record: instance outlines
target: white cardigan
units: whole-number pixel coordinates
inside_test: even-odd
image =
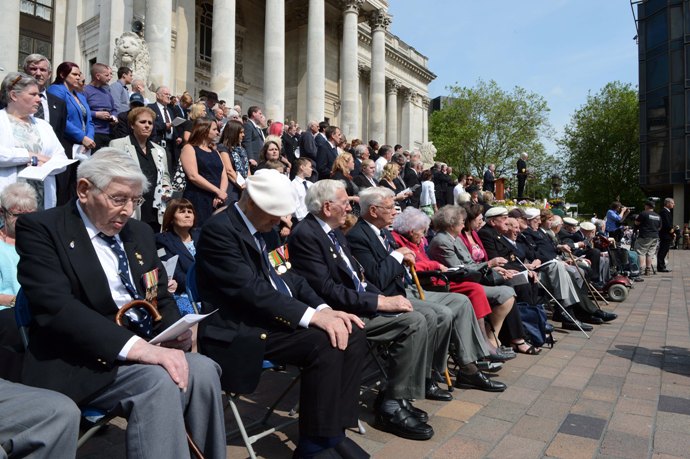
[[[157,182],[149,185],[154,188],[154,202],[151,204],[157,209],[158,217],[158,222],[162,224],[163,217],[167,204],[167,200],[171,197],[172,191],[167,163],[167,154],[165,149],[157,144],[151,143],[153,147],[152,154],[157,171]],[[110,147],[119,149],[126,152],[139,164],[138,155],[136,151],[136,147],[132,144],[129,136],[112,140],[109,144]],[[140,220],[141,216],[141,210],[137,206],[133,215],[133,218]]]
[[[30,154],[27,149],[16,147],[7,109],[1,109],[0,114],[0,191],[10,184],[15,183],[20,168],[30,162]],[[64,150],[50,124],[44,120],[30,116],[31,120],[36,126],[40,134],[43,148],[40,154],[49,157],[60,157],[66,159]],[[56,184],[54,175],[63,171],[64,169],[54,171],[45,179],[44,184],[45,191],[43,208],[47,209],[55,207],[57,201],[56,194]]]

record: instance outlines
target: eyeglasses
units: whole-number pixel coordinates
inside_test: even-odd
[[[131,201],[134,207],[138,207],[142,205],[146,200],[141,196],[134,197],[118,196],[113,196],[107,193],[99,187],[95,185],[92,186],[97,189],[106,196],[111,203],[116,207],[122,207],[126,206]]]
[[[383,209],[390,212],[391,210],[392,212],[395,208],[395,205],[388,206],[374,205],[371,207],[375,207]]]
[[[15,217],[15,218],[21,215],[30,213],[35,212],[35,209],[31,210],[25,210],[14,212],[10,211],[10,210],[3,206],[1,207],[0,207],[5,215],[9,217]]]

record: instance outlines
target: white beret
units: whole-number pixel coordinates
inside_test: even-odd
[[[585,222],[580,223],[580,228],[584,231],[592,231],[596,229],[596,227],[593,223],[585,221]]]
[[[579,222],[575,219],[571,217],[565,217],[564,216],[563,221],[566,225],[573,226],[578,226]]]
[[[526,219],[529,220],[536,218],[540,216],[540,212],[539,209],[533,208],[527,208],[525,209]]]
[[[507,216],[508,214],[508,210],[504,207],[492,207],[486,211],[485,216],[487,218],[489,218],[501,216]]]
[[[268,214],[273,216],[282,217],[291,215],[297,209],[297,197],[294,189],[288,177],[273,169],[260,169],[253,175],[247,178],[246,190],[254,203],[262,210]]]

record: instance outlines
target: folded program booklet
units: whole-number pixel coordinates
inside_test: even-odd
[[[217,309],[207,314],[188,314],[182,317],[176,322],[151,340],[148,342],[151,344],[158,344],[162,342],[173,340],[189,329],[194,325],[217,311]]]

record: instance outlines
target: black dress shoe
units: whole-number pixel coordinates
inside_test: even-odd
[[[562,329],[580,331],[580,327],[585,332],[594,330],[592,326],[581,322],[577,320],[575,322],[567,321],[564,320],[562,323]],[[578,327],[579,324],[579,329]]]
[[[496,350],[496,352],[487,356],[487,359],[492,362],[505,362],[512,359],[516,358],[516,354],[514,353],[509,354],[501,351],[500,350]]]
[[[426,394],[424,398],[431,400],[445,401],[449,401],[453,400],[452,394],[446,390],[440,388],[436,382],[432,380],[427,380]]]
[[[672,269],[664,268],[657,268],[657,272],[668,273],[672,272]]]
[[[429,440],[434,434],[433,428],[429,425],[418,420],[414,415],[404,408],[401,407],[392,414],[382,413],[377,413],[375,420],[375,425],[380,429],[400,437],[415,440]]]
[[[404,399],[400,399],[401,406],[406,409],[421,422],[425,423],[428,422],[429,417],[427,412],[412,405],[411,401]]]
[[[369,454],[350,438],[346,437],[342,442],[335,446],[335,451],[339,454],[342,459],[367,459],[371,457]]]
[[[460,375],[456,380],[455,387],[469,389],[476,389],[491,392],[504,392],[507,386],[503,383],[496,381],[490,379],[479,370],[476,374],[469,375],[462,373]]]
[[[604,320],[594,314],[590,315],[586,315],[582,314],[581,315],[577,315],[577,319],[578,319],[582,322],[589,324],[598,325],[604,324]]]
[[[598,309],[593,315],[600,318],[605,322],[608,322],[616,319],[617,318],[617,314],[605,311],[601,309]]]

